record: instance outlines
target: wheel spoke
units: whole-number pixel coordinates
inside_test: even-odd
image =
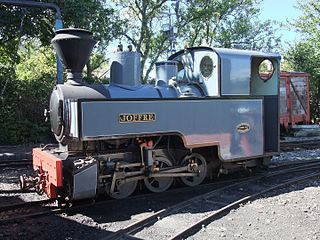
[[[137,185],[137,181],[132,181],[134,182],[130,182],[123,184],[122,184],[116,187],[116,189],[115,193],[112,194],[111,197],[117,199],[122,199],[127,197],[131,195],[135,190]]]
[[[148,180],[151,185],[155,182],[156,182],[156,179],[154,178],[149,178]]]
[[[150,181],[151,178],[148,178],[144,180],[145,185],[147,189],[153,192],[162,192],[167,190],[171,185],[173,181],[173,177],[167,177],[165,178],[159,177],[157,178],[153,178],[153,181]],[[158,165],[160,169],[160,170],[164,168],[171,167],[172,165],[171,161],[168,159],[164,157],[159,157],[156,159],[159,163]]]
[[[137,186],[138,181],[131,181],[133,182],[128,182],[123,184],[117,185],[116,183],[115,192],[109,195],[112,196],[110,197],[117,199],[122,199],[127,197],[131,195],[135,190]],[[122,170],[125,172],[129,172],[135,170],[130,168],[126,168]],[[125,161],[124,163],[126,164]]]
[[[205,179],[207,172],[207,166],[206,161],[200,154],[194,153],[193,155],[187,156],[182,160],[180,165],[183,166],[187,166],[190,162],[191,158],[198,166],[199,174],[198,176],[190,177],[182,177],[180,178],[183,183],[188,186],[195,186],[199,184]]]

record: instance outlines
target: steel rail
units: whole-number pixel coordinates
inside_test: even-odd
[[[51,209],[44,211],[40,211],[32,213],[4,219],[0,219],[0,225],[8,224],[14,222],[21,220],[30,218],[34,218],[57,214],[74,211],[80,209],[85,209],[93,205],[97,206],[102,205],[109,204],[112,206],[117,200],[116,199],[112,200],[108,199],[109,200],[103,200],[97,202],[93,201],[88,204],[81,204],[73,206],[68,206],[57,208],[59,207],[55,207],[55,209]],[[6,211],[12,209],[16,206],[19,208],[23,207],[27,204],[30,204],[29,207],[33,206],[37,206],[37,204],[43,201],[34,201],[36,202],[22,203],[12,205],[0,206],[0,211]],[[237,181],[239,179],[232,179],[230,180],[221,181],[208,184],[202,186],[206,187],[210,187],[214,185],[224,185],[225,183]],[[127,198],[133,200],[145,199],[148,196],[155,195],[152,193],[148,193],[146,194],[138,195]],[[190,189],[190,187],[185,187],[181,188],[173,189],[170,192],[172,193],[177,191],[178,192],[182,191],[186,189]],[[45,204],[46,202],[48,203],[52,202],[51,198],[46,200],[43,200]],[[247,177],[243,179],[248,179]],[[7,190],[10,191],[12,190]]]
[[[17,216],[1,219],[0,220],[0,225],[3,225],[22,220],[30,218],[36,218],[51,215],[57,214],[64,213],[76,210],[80,208],[92,206],[94,204],[93,200],[90,204],[80,205],[73,206],[69,207],[68,205],[61,207],[56,207],[58,206],[51,207],[48,209],[42,209],[46,207],[39,206],[41,211],[36,211],[32,213],[24,214]],[[47,200],[50,201],[50,200],[51,199]]]
[[[51,215],[66,212],[66,209],[62,208],[55,208],[57,209],[52,209],[44,211],[40,211],[33,213],[22,215],[14,217],[2,219],[0,219],[0,225],[4,225],[7,224],[21,220],[28,218],[34,218]]]
[[[222,187],[201,195],[195,197],[179,203],[171,206],[166,209],[163,209],[153,214],[130,225],[125,228],[112,233],[104,238],[104,240],[125,238],[129,237],[129,238],[133,237],[137,239],[133,235],[140,231],[145,227],[150,226],[163,218],[168,216],[174,212],[178,211],[193,204],[198,201],[209,198],[211,196],[218,193],[218,192],[233,188],[248,183],[260,180],[264,178],[269,178],[282,175],[298,172],[314,170],[316,169],[319,170],[320,162],[318,163],[313,163],[304,167],[305,166],[300,166],[293,168],[282,170],[276,172],[264,174],[247,179],[239,182],[239,181],[230,185]],[[281,187],[281,185],[271,188],[273,189]],[[320,175],[320,173],[317,173],[317,176]],[[256,195],[262,194],[261,192]]]
[[[40,206],[44,204],[48,204],[54,202],[54,200],[48,199],[44,200],[41,200],[29,202],[22,202],[13,204],[5,205],[0,206],[0,212],[5,211],[14,210],[18,208],[31,207],[36,206]]]
[[[313,162],[310,164],[306,164],[303,166],[299,166],[271,173],[261,174],[257,176],[225,180],[199,186],[200,187],[213,188],[214,186],[219,187],[214,190],[196,197],[181,202],[170,207],[166,209],[161,210],[155,213],[151,216],[130,225],[126,228],[113,233],[105,239],[111,239],[118,238],[125,235],[127,237],[131,238],[135,238],[135,237],[128,235],[136,232],[140,230],[144,227],[153,223],[164,217],[170,215],[174,211],[181,209],[189,204],[192,204],[194,201],[203,199],[208,197],[215,192],[222,191],[229,188],[240,185],[240,184],[264,178],[282,174],[287,173],[297,172],[315,169],[319,169],[320,163]],[[84,204],[68,207],[68,206],[59,208],[51,209],[44,211],[40,211],[33,213],[4,219],[0,219],[0,224],[6,224],[28,218],[33,218],[63,213],[77,210],[78,209],[84,209],[90,206],[95,205],[108,204],[112,205],[116,200],[111,200],[105,201],[106,200],[98,202],[91,202],[88,204]],[[154,195],[151,193],[140,195],[129,197],[128,200],[139,199],[143,199],[147,196]],[[190,189],[190,187],[185,187],[181,188],[177,188],[170,191],[170,193],[183,191],[186,189]],[[9,206],[0,206],[0,211],[12,208],[14,208],[14,206],[7,205]],[[49,198],[48,200],[40,201],[38,202],[46,203],[53,202]],[[30,204],[30,206],[37,206],[37,200],[35,203],[31,202],[25,204]],[[23,207],[24,203],[15,205],[19,208]],[[224,185],[230,182],[230,185],[226,186]]]
[[[205,194],[198,196],[179,203],[169,207],[167,209],[163,209],[149,216],[130,225],[123,229],[121,229],[111,234],[105,238],[102,239],[106,240],[119,239],[125,236],[125,238],[128,236],[132,237],[132,234],[134,234],[141,230],[145,227],[150,225],[169,215],[174,211],[176,211],[197,200],[204,198]],[[238,184],[248,181],[246,180],[242,181],[244,182],[238,182],[230,185],[226,187],[222,187],[214,190],[213,192],[217,192],[223,190],[224,190],[231,186],[235,186],[240,185]],[[257,177],[257,179],[259,178],[261,177]]]
[[[266,189],[257,193],[244,197],[223,207],[216,211],[215,211],[187,228],[183,230],[173,237],[172,236],[171,240],[177,240],[184,239],[196,233],[204,227],[211,223],[214,220],[221,215],[230,211],[231,210],[236,208],[240,206],[240,204],[246,203],[255,199],[259,196],[280,188],[294,183],[301,182],[308,180],[315,177],[319,177],[320,173],[311,173],[313,174],[308,174],[299,178],[291,180],[285,182],[272,187]]]
[[[318,148],[320,145],[320,140],[306,140],[302,141],[294,141],[284,142],[280,142],[280,149],[283,151],[290,151],[295,149],[293,148]]]
[[[310,164],[320,162],[320,159],[312,158],[308,159],[310,160],[296,160],[288,162],[282,163],[273,163],[275,164],[271,163],[271,165],[269,167],[270,170],[274,169],[278,169],[283,167],[287,167],[294,166],[294,165],[298,166],[302,165],[302,166],[306,164]]]
[[[3,189],[5,190],[0,189],[0,194],[14,194],[29,193],[33,193],[36,191],[32,190],[27,190],[22,192],[21,189]]]
[[[8,167],[25,166],[31,166],[32,164],[32,160],[26,159],[22,160],[6,160],[0,161],[0,166],[1,168]]]

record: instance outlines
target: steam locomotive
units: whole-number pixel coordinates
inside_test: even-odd
[[[212,177],[216,174],[226,173],[240,167],[251,167],[267,163],[271,156],[279,151],[279,69],[280,55],[253,51],[200,47],[186,48],[170,56],[168,60],[156,63],[156,81],[154,85],[140,84],[140,53],[133,51],[130,46],[126,52],[120,49],[110,55],[110,84],[88,84],[82,80],[82,71],[95,44],[91,32],[79,29],[63,29],[57,31],[52,43],[67,72],[67,81],[63,84],[57,84],[53,90],[50,101],[50,108],[46,113],[50,119],[53,133],[59,145],[33,149],[33,166],[35,173],[34,177],[21,176],[20,181],[22,189],[35,188],[39,194],[45,193],[49,198],[64,198],[71,201],[96,197],[101,193],[117,199],[124,198],[133,193],[139,183],[143,183],[146,188],[153,192],[167,191],[176,179],[188,186],[198,185],[207,177]]]

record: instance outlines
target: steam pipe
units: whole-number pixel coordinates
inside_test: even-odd
[[[0,0],[0,4],[7,5],[22,7],[37,7],[51,9],[55,11],[55,29],[56,31],[63,28],[62,18],[60,9],[56,4],[43,2],[28,1],[24,0]],[[57,72],[56,77],[56,84],[63,84],[63,69],[62,64],[58,56],[56,55]]]

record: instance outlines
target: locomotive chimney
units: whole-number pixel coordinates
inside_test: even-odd
[[[82,74],[83,69],[85,65],[88,61],[92,50],[96,42],[94,41],[92,36],[92,32],[86,30],[70,28],[71,29],[61,29],[56,31],[56,35],[51,42],[57,53],[59,57],[67,71],[67,78],[69,82],[73,84],[77,84],[81,83],[83,79]]]

